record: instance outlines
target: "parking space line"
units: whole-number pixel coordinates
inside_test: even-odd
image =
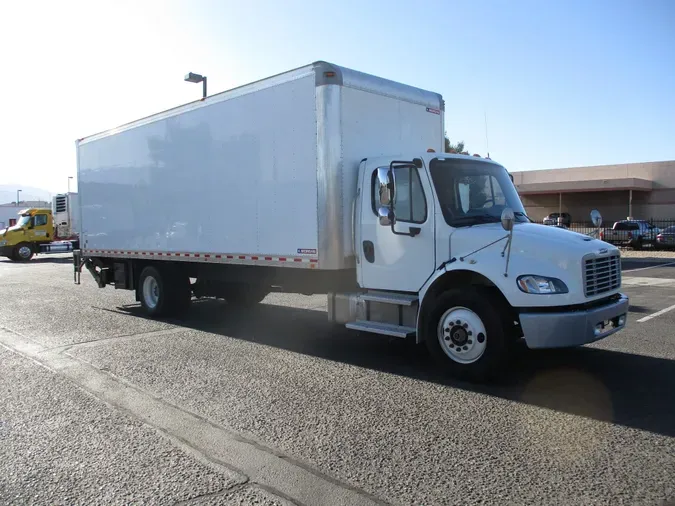
[[[622,285],[633,286],[644,286],[671,287],[675,286],[675,279],[661,278],[639,277],[625,276],[622,280]]]
[[[647,316],[640,319],[636,320],[638,323],[642,323],[657,317],[670,311],[674,309],[675,309],[675,305],[673,305]]]
[[[627,269],[622,272],[624,272],[628,273],[629,272],[634,272],[646,270],[656,268],[668,266],[673,265],[675,265],[675,262],[667,262],[669,263],[664,263],[642,268],[632,269]]]

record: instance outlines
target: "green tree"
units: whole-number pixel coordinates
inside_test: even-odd
[[[469,154],[465,149],[464,141],[459,141],[453,144],[446,135],[445,138],[445,152],[452,153],[465,154]]]

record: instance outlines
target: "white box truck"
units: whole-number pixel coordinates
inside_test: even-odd
[[[444,102],[440,95],[323,62],[319,62],[164,112],[76,141],[81,221],[81,250],[74,252],[75,280],[86,266],[99,285],[131,290],[150,316],[177,316],[187,309],[193,296],[222,298],[235,307],[257,304],[271,291],[328,295],[328,319],[355,330],[417,340],[455,376],[476,380],[491,378],[507,362],[512,342],[523,337],[530,348],[577,347],[603,338],[625,327],[629,299],[621,293],[620,252],[611,245],[581,234],[530,223],[507,170],[490,159],[444,153]]]

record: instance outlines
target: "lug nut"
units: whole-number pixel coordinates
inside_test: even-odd
[[[457,325],[461,325],[461,321],[459,320],[457,320],[456,323]]]
[[[470,339],[468,340],[467,341],[468,344],[472,344],[473,341]]]
[[[445,339],[447,341],[451,340],[450,339],[450,337],[449,336],[445,336],[444,340]]]
[[[468,328],[468,324],[466,323],[464,323],[463,326],[466,330]]]

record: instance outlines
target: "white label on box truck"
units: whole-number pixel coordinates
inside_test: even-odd
[[[315,249],[304,249],[300,248],[297,250],[297,254],[302,255],[315,255],[317,254],[317,250]]]
[[[437,109],[427,107],[426,110],[426,111],[434,114],[439,115],[441,114],[441,111]]]

